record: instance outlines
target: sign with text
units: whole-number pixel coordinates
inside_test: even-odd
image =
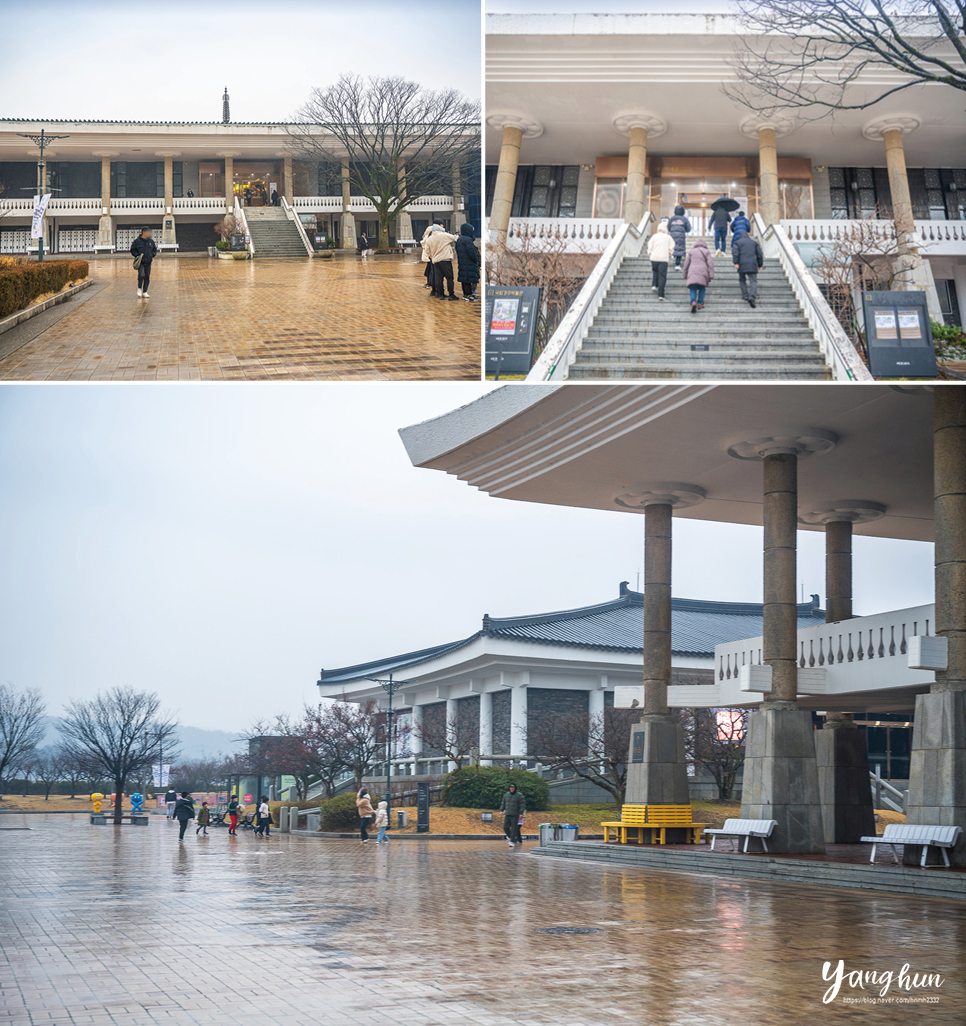
[[[876,378],[934,378],[938,375],[926,294],[922,291],[863,292],[863,311],[870,370]]]
[[[530,372],[540,303],[540,289],[536,287],[517,287],[489,286],[486,290],[485,314],[486,334],[485,358],[487,374],[492,376],[525,375]]]
[[[417,832],[429,832],[429,786],[428,782],[417,782]]]
[[[169,786],[171,764],[152,764],[152,781],[154,786],[158,788],[165,788]]]
[[[42,222],[49,202],[51,198],[51,194],[44,194],[44,196],[34,195],[34,205],[32,222],[31,227],[31,239],[40,239],[42,234]]]
[[[632,763],[643,763],[644,741],[644,731],[635,731],[632,736]]]

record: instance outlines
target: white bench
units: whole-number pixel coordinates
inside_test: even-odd
[[[895,862],[899,862],[896,845],[922,845],[921,867],[925,867],[929,849],[932,845],[940,849],[946,868],[951,865],[946,851],[955,845],[963,829],[959,826],[947,826],[912,824],[887,824],[882,835],[861,837],[859,841],[873,844],[870,862],[874,862],[878,844],[888,844],[892,849]]]
[[[776,820],[727,819],[721,829],[705,829],[705,835],[711,835],[711,851],[715,850],[716,836],[735,838],[735,850],[738,850],[739,838],[745,838],[743,852],[748,853],[748,845],[751,838],[756,837],[761,840],[764,851],[768,852],[766,837],[770,837],[777,824]]]

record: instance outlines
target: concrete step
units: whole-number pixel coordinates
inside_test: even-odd
[[[792,338],[725,340],[704,340],[695,343],[693,336],[672,338],[659,336],[643,339],[639,336],[602,336],[593,334],[584,340],[580,352],[596,356],[603,353],[626,354],[648,357],[657,352],[676,352],[683,355],[699,354],[704,355],[732,352],[774,352],[779,351],[796,352],[815,355],[815,347],[811,338],[796,339]],[[708,350],[693,350],[692,345],[707,345]]]
[[[569,368],[568,379],[577,380],[604,379],[650,380],[662,379],[755,381],[760,380],[830,380],[830,373],[824,365],[813,367],[809,366],[780,364],[772,368],[764,369],[752,364],[724,364],[711,368],[695,365],[677,368],[666,365],[636,364],[595,364],[575,363]]]
[[[757,326],[752,330],[729,329],[718,326],[709,329],[704,326],[689,328],[685,325],[671,324],[644,325],[638,320],[609,317],[597,319],[588,331],[588,337],[613,337],[650,339],[659,338],[676,338],[689,339],[693,342],[718,341],[725,343],[738,343],[755,339],[790,338],[805,338],[815,340],[807,326]]]

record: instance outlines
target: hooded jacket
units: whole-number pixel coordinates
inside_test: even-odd
[[[420,243],[422,251],[422,262],[427,263],[431,262],[426,250],[426,243],[429,237],[433,232],[435,226],[431,225],[426,228],[423,234]]]
[[[751,229],[751,222],[745,215],[741,214],[735,217],[731,224],[731,231],[736,237],[739,232],[744,231],[750,233]]]
[[[666,226],[661,224],[648,240],[647,249],[648,256],[652,262],[668,262],[675,249],[675,243],[670,235]]]
[[[360,818],[373,817],[375,813],[368,795],[361,797],[357,797],[356,802],[358,813]]]
[[[374,824],[375,828],[388,827],[389,823],[389,820],[386,801],[380,801],[376,811]]]
[[[713,259],[704,240],[699,238],[685,260],[683,267],[683,274],[688,285],[708,286],[714,276],[714,268]]]
[[[205,826],[209,824],[210,820],[210,809],[203,806],[198,812],[197,817],[198,826]]]
[[[757,272],[763,265],[764,259],[760,244],[743,230],[735,235],[732,244],[732,261],[737,267],[739,273],[748,273]]]
[[[674,216],[667,222],[667,229],[675,243],[674,254],[675,258],[684,256],[686,247],[686,235],[692,231],[691,221],[685,215],[684,208],[679,205],[674,208]]]
[[[452,261],[456,259],[454,244],[457,240],[457,236],[441,230],[431,233],[426,239],[424,245],[424,251],[433,264],[448,260]]]
[[[459,282],[474,283],[479,282],[480,255],[475,243],[473,226],[465,222],[460,228],[460,234],[455,246],[458,269],[457,279]]]
[[[512,792],[508,790],[502,798],[500,809],[506,817],[518,817],[526,813],[526,808],[524,796],[518,790]]]
[[[194,801],[192,797],[187,798],[179,797],[176,802],[172,817],[186,821],[195,818]]]
[[[142,264],[149,264],[157,254],[157,247],[152,237],[146,239],[139,235],[131,244],[130,251],[131,255],[135,257],[141,254],[142,260]]]

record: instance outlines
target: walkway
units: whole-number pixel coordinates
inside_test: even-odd
[[[19,816],[0,816],[0,829],[28,825],[31,830],[0,832],[0,1022],[14,1024],[133,1026],[258,1023],[292,1026],[640,1026],[756,1026],[854,1023],[858,1013],[864,1026],[918,1022],[958,1024],[966,992],[966,911],[931,901],[596,866],[536,858],[498,842],[398,842],[387,849],[284,835],[267,841],[217,830],[179,846],[176,826],[156,816],[147,828],[90,827],[83,816]],[[946,980],[934,1005],[823,1005],[822,962],[843,958],[847,968],[940,972]],[[536,930],[574,926],[600,932],[561,936]]]
[[[137,299],[135,275],[127,258],[91,260],[91,277],[107,285],[83,304],[66,303],[61,317],[43,330],[29,321],[1,337],[0,379],[13,380],[382,380],[411,379],[480,380],[480,304],[431,300],[423,286],[422,267],[409,258],[387,257],[363,262],[357,258],[245,261],[164,256],[154,263],[149,301]],[[12,332],[29,341],[9,353]]]

